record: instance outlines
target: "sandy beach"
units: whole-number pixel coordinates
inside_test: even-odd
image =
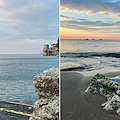
[[[88,76],[84,75],[79,72],[73,71],[66,71],[68,72],[62,71],[61,74],[61,87],[62,85],[61,92],[62,90],[61,97],[61,119],[64,120],[119,120],[120,118],[120,116],[116,115],[114,111],[108,111],[104,110],[101,106],[102,103],[106,102],[106,98],[98,94],[94,94],[90,93],[89,94],[85,93],[85,89],[87,88],[89,84],[91,79],[94,76]],[[111,72],[103,74],[109,77],[113,77],[117,75],[120,75],[120,72],[116,72]]]

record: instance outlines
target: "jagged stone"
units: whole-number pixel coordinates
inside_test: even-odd
[[[54,67],[44,71],[44,72],[34,77],[34,82],[35,90],[37,93],[39,97],[39,99],[35,102],[34,109],[35,109],[33,113],[32,114],[32,115],[29,120],[58,120],[59,118],[59,69],[58,67]]]

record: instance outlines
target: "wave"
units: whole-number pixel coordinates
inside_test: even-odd
[[[70,57],[68,58],[82,57],[86,58],[89,57],[111,57],[120,58],[120,52],[116,53],[112,53],[111,51],[111,53],[99,52],[86,52],[76,53],[72,53],[66,52],[68,53],[61,53],[61,57]]]

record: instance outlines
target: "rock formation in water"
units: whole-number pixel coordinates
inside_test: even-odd
[[[54,68],[49,69],[40,74],[36,76],[35,75],[34,82],[35,90],[39,97],[39,99],[35,102],[34,109],[35,109],[33,113],[32,114],[32,115],[29,120],[59,120],[59,71],[58,67],[54,67]]]
[[[85,92],[90,93],[88,92],[94,93],[98,93],[106,97],[107,97],[107,102],[102,104],[102,107],[103,105],[104,109],[109,110],[114,110],[119,116],[120,114],[120,84],[114,81],[110,80],[110,78],[108,78],[101,74],[96,74],[98,75],[95,75],[91,81],[90,85],[89,86],[86,90]]]
[[[47,44],[44,45],[43,51],[43,55],[46,56],[58,56],[59,54],[59,37],[56,44],[52,44],[52,47],[48,47],[50,46]]]

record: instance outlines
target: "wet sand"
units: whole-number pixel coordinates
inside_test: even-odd
[[[117,115],[113,112],[115,111],[108,111],[104,110],[101,106],[102,103],[106,102],[106,98],[98,94],[93,94],[89,93],[89,94],[84,92],[85,90],[88,86],[92,77],[93,76],[84,76],[79,72],[68,71],[66,72],[62,71],[61,74],[61,92],[61,120],[120,120],[120,116]],[[120,72],[112,72],[110,73],[106,73],[105,75],[109,77],[113,76],[120,75]]]

